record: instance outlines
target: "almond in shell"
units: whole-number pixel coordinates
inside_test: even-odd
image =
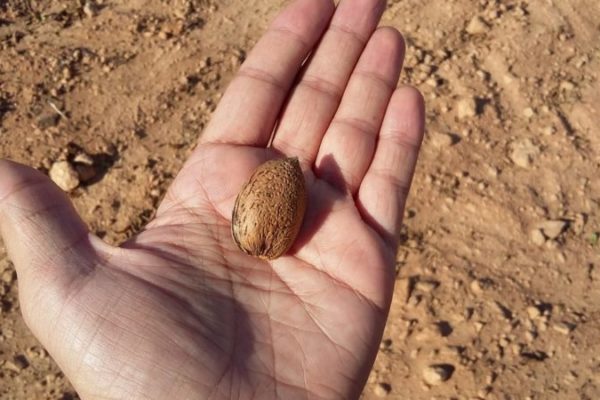
[[[241,250],[250,255],[269,260],[275,259],[286,253],[294,243],[301,227],[306,208],[307,196],[304,177],[297,158],[285,158],[287,159],[270,160],[259,166],[241,190],[236,199],[232,217],[232,232],[234,241]]]

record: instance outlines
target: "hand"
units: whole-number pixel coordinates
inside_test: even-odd
[[[263,399],[354,398],[360,395],[378,349],[393,291],[396,237],[423,133],[423,100],[415,88],[396,88],[403,58],[403,41],[396,29],[375,28],[385,5],[379,0],[343,0],[336,11],[330,0],[296,0],[279,15],[248,57],[225,94],[198,147],[177,176],[153,220],[144,231],[120,247],[111,247],[89,233],[65,195],[41,173],[8,161],[0,161],[0,229],[18,273],[22,310],[27,324],[51,354],[83,398],[161,399],[256,398]],[[230,234],[231,213],[237,191],[261,162],[286,155],[300,158],[309,190],[308,210],[299,238],[289,254],[270,263],[247,256],[237,249]],[[276,122],[272,146],[267,147]]]

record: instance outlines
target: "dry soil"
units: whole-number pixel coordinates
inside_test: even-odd
[[[408,40],[407,59],[401,81],[420,87],[427,101],[427,133],[405,219],[398,256],[396,293],[381,350],[363,395],[364,399],[600,399],[600,112],[600,3],[596,0],[389,0],[383,23],[399,28]],[[78,164],[84,181],[70,196],[93,232],[115,244],[138,231],[152,216],[160,198],[196,142],[233,73],[283,1],[279,0],[111,0],[95,4],[72,0],[0,0],[0,154],[48,173],[53,163],[62,160]],[[74,399],[78,396],[20,318],[16,276],[4,250],[0,246],[0,399]]]

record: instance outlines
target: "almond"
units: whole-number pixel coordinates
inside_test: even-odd
[[[275,160],[270,160],[259,166],[241,190],[236,199],[232,217],[232,232],[234,241],[242,251],[250,255],[271,260],[279,257],[288,251],[295,241],[302,224],[306,208],[307,198],[304,177],[297,157]]]

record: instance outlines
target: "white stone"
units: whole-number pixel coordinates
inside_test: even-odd
[[[489,28],[488,24],[479,16],[474,16],[470,21],[467,26],[465,30],[466,30],[466,32],[472,35],[478,35],[483,34],[487,32]]]
[[[540,229],[532,229],[530,233],[530,238],[532,243],[538,246],[542,245],[546,242],[546,238],[543,233]]]
[[[437,147],[441,148],[444,147],[448,147],[454,144],[454,139],[451,134],[435,132],[430,135],[432,144]]]
[[[439,283],[435,281],[425,280],[419,280],[415,285],[415,290],[422,291],[420,292],[428,293],[432,291],[438,287]]]
[[[89,155],[85,153],[79,153],[74,157],[73,162],[81,164],[90,166],[94,164],[94,162],[93,158]]]
[[[516,148],[511,152],[510,157],[512,162],[516,165],[523,168],[528,168],[532,165],[532,160],[529,152],[521,148]]]
[[[567,228],[568,222],[561,220],[547,220],[540,223],[538,227],[548,239],[555,239]]]
[[[94,1],[89,1],[89,0],[85,2],[83,9],[84,14],[89,18],[92,18],[96,16],[98,12],[98,8]]]
[[[449,379],[452,373],[452,369],[448,366],[444,365],[431,365],[423,369],[422,373],[424,381],[429,385],[436,386],[441,384]]]
[[[459,100],[457,104],[457,115],[459,119],[464,119],[473,117],[477,115],[476,103],[474,98],[464,98]]]
[[[528,119],[530,119],[536,115],[534,108],[528,107],[523,110],[523,116],[527,118]]]
[[[386,397],[390,394],[391,390],[391,386],[389,384],[383,383],[379,383],[375,386],[374,391],[374,393],[376,396],[381,398]]]
[[[571,91],[575,89],[575,84],[567,80],[565,80],[560,83],[560,89],[563,91],[567,91],[565,92]]]
[[[532,164],[536,157],[540,151],[538,147],[532,143],[528,138],[524,140],[513,144],[512,149],[509,155],[512,162],[516,165],[523,168],[529,168]]]
[[[562,334],[567,335],[573,330],[573,327],[566,323],[562,322],[560,323],[554,324],[552,327],[554,330]]]
[[[533,320],[539,318],[541,315],[539,308],[534,306],[528,306],[526,310],[529,318]]]
[[[64,191],[69,192],[75,189],[80,183],[78,175],[74,168],[66,161],[56,161],[51,167],[49,171],[49,175],[52,180]]]
[[[483,292],[483,288],[482,288],[480,283],[479,280],[473,280],[470,284],[470,288],[473,293],[477,295],[481,295]]]

